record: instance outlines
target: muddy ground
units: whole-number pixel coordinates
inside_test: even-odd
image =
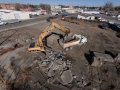
[[[111,54],[113,58],[120,52],[120,39],[116,36],[116,32],[112,30],[109,28],[105,30],[98,27],[101,23],[97,22],[98,23],[92,22],[83,22],[79,25],[72,23],[64,21],[59,20],[55,22],[64,27],[70,28],[71,33],[85,35],[83,36],[87,37],[88,41],[85,45],[79,46],[74,46],[73,49],[67,51],[65,55],[67,59],[71,61],[72,62],[72,66],[71,70],[72,74],[77,77],[69,84],[65,85],[64,86],[61,82],[56,81],[53,83],[48,83],[47,80],[48,78],[43,69],[44,68],[37,67],[38,73],[36,70],[36,64],[32,67],[29,65],[37,59],[38,61],[41,57],[37,54],[28,52],[27,48],[29,47],[30,42],[36,41],[39,35],[50,23],[46,22],[23,28],[17,29],[18,31],[14,30],[10,30],[2,32],[0,32],[0,62],[1,70],[0,74],[3,79],[3,77],[5,78],[1,83],[1,84],[5,84],[0,88],[5,88],[15,90],[61,90],[59,89],[66,90],[119,90],[120,88],[119,84],[120,82],[120,63],[117,61],[111,62],[104,62],[102,66],[100,67],[92,67],[89,63],[91,59],[90,51],[95,51],[103,53],[107,53]],[[48,44],[54,50],[59,52],[62,53],[64,52],[57,42],[58,36],[54,35],[51,36],[47,38]],[[64,33],[54,28],[54,32],[63,34]],[[29,83],[35,80],[32,76],[36,77],[36,81],[38,82],[31,83]],[[81,81],[83,85],[79,84]],[[5,81],[6,79],[7,81],[8,82],[2,82]]]

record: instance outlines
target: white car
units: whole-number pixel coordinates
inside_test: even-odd
[[[114,17],[117,17],[113,15],[112,17],[116,18]]]
[[[118,21],[120,21],[120,18],[118,18]]]
[[[110,24],[114,24],[114,22],[112,21],[107,22]]]
[[[4,22],[0,22],[0,25],[6,25],[8,23]]]
[[[107,20],[106,19],[102,19],[99,21],[107,22]]]
[[[104,18],[100,17],[99,19],[98,17],[99,21],[101,21],[107,22],[108,21]]]
[[[3,25],[5,23],[1,22],[0,21],[0,25]]]

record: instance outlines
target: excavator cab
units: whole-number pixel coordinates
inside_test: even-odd
[[[42,47],[37,47],[35,46],[35,42],[31,42],[33,43],[30,43],[30,45],[28,49],[30,52],[37,52],[38,51],[45,52],[44,48]]]

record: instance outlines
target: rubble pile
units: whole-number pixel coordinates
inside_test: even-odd
[[[22,44],[25,44],[31,41],[32,40],[34,40],[34,37],[32,36],[26,35],[28,34],[22,35],[22,34],[17,36],[19,37],[16,39],[15,38],[15,42],[18,42]]]
[[[35,63],[39,65],[35,68],[41,67],[39,68],[43,68],[41,69],[47,74],[48,78],[48,83],[50,79],[51,78],[58,78],[60,76],[63,82],[63,84],[67,84],[71,82],[72,82],[72,77],[73,79],[72,74],[70,68],[71,70],[72,66],[71,61],[66,58],[65,55],[61,54],[58,52],[54,51],[50,51],[47,56],[48,57],[42,60],[35,60],[31,66],[33,66]],[[67,77],[67,80],[63,79]]]

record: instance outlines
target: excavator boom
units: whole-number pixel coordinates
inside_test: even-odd
[[[70,33],[70,30],[60,26],[56,23],[54,22],[52,22],[52,25],[60,30],[66,34]]]

